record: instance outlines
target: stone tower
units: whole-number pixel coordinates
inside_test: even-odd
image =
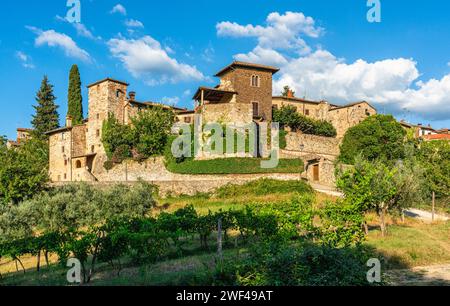
[[[94,174],[103,172],[103,165],[107,158],[104,147],[101,140],[103,122],[108,118],[108,114],[111,113],[122,123],[124,119],[124,109],[127,103],[127,89],[129,84],[108,78],[94,83],[88,86],[89,110],[89,119],[86,126],[87,130],[86,135],[86,153],[88,154],[95,155],[92,167],[92,173]]]
[[[219,88],[227,90],[232,90],[238,93],[236,97],[236,102],[239,103],[248,104],[252,105],[253,117],[268,121],[272,121],[272,82],[273,74],[277,73],[280,69],[273,67],[256,64],[240,62],[233,62],[232,64],[226,67],[215,75],[220,78],[221,84]]]

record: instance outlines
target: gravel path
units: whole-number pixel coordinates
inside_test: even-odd
[[[387,276],[391,285],[396,286],[450,286],[450,264],[443,264],[445,265],[440,265],[417,267],[411,269],[401,270],[394,270],[386,273],[386,277]]]
[[[419,219],[423,221],[430,222],[432,221],[432,213],[430,212],[417,209],[408,209],[406,210],[405,211],[405,215],[411,217]],[[450,219],[449,217],[443,215],[435,214],[435,218],[434,221],[449,221]]]

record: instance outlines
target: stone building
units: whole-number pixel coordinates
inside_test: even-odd
[[[324,101],[312,101],[297,98],[290,92],[287,97],[273,96],[273,76],[280,70],[274,67],[244,62],[234,62],[221,70],[216,75],[220,81],[216,87],[199,87],[193,99],[198,102],[194,111],[173,107],[149,101],[137,101],[135,92],[127,92],[129,84],[109,78],[90,84],[88,88],[89,118],[79,125],[73,125],[71,117],[67,118],[65,127],[48,132],[50,151],[50,161],[49,170],[51,180],[55,182],[86,181],[100,181],[112,179],[104,168],[104,162],[108,159],[102,142],[102,129],[103,123],[111,112],[123,124],[130,124],[132,118],[141,111],[157,106],[173,110],[178,122],[192,124],[196,115],[200,115],[203,125],[210,122],[244,124],[271,122],[273,109],[288,105],[295,106],[300,114],[316,119],[329,121],[337,128],[338,138],[326,138],[301,134],[288,137],[288,148],[286,155],[303,158],[308,166],[306,173],[308,177],[319,182],[329,182],[332,171],[332,164],[338,154],[340,139],[349,128],[359,123],[368,116],[376,114],[376,110],[365,101],[343,106],[334,105]],[[135,175],[127,170],[123,177],[134,177]],[[123,180],[119,176],[118,181]]]
[[[307,117],[317,120],[322,120],[330,122],[336,129],[338,138],[342,138],[344,136],[348,129],[358,124],[370,116],[377,114],[377,110],[367,102],[365,101],[358,102],[342,106],[335,105],[325,101],[315,101],[297,98],[293,94],[292,92],[288,92],[288,96],[277,96],[273,97],[273,108],[279,109],[284,106],[291,106],[296,108],[298,113]]]
[[[89,117],[82,124],[73,126],[71,117],[67,117],[65,127],[45,133],[49,136],[49,171],[50,179],[54,182],[87,181],[97,181],[99,176],[105,171],[103,164],[107,159],[106,153],[102,141],[102,129],[103,123],[111,112],[122,124],[130,124],[132,118],[137,115],[139,111],[157,106],[173,110],[175,114],[187,112],[186,109],[177,108],[153,102],[141,102],[136,100],[136,93],[131,91],[127,97],[128,83],[108,78],[103,80],[96,82],[88,86],[89,106],[88,105]]]
[[[220,84],[213,88],[205,87],[200,87],[194,96],[194,100],[198,102],[197,112],[202,114],[203,123],[215,122],[224,123],[248,124],[253,122],[272,121],[272,76],[280,70],[274,67],[249,63],[239,62],[234,62],[219,71],[215,76],[220,78]]]
[[[15,148],[20,147],[23,143],[32,138],[32,134],[33,130],[32,129],[22,128],[18,128],[17,131],[17,135],[16,140],[8,140],[6,144],[8,149],[12,149]]]

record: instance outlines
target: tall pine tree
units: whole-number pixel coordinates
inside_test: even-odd
[[[44,76],[41,86],[36,96],[36,100],[39,105],[33,106],[36,112],[33,117],[32,124],[37,135],[38,136],[42,136],[46,132],[55,129],[59,128],[59,115],[57,111],[58,107],[55,103],[56,98],[53,93],[53,85],[50,84],[47,76]]]
[[[81,124],[83,120],[83,110],[82,101],[81,86],[81,82],[79,70],[77,65],[73,65],[70,71],[69,79],[68,100],[68,111],[67,115],[72,117],[73,123],[74,125]]]

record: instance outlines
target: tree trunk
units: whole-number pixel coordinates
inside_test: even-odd
[[[45,250],[44,256],[45,256],[46,265],[48,268],[49,264],[48,251],[48,250]]]
[[[100,233],[97,238],[97,242],[96,243],[94,252],[89,273],[87,280],[87,284],[88,283],[90,282],[95,270],[95,266],[98,252],[98,249],[100,245],[100,240],[102,239],[103,235],[104,234]]]
[[[380,226],[382,237],[386,237],[387,231],[386,223],[385,219],[387,210],[383,206],[380,211]]]
[[[366,235],[369,235],[369,231],[367,222],[365,220],[363,224],[364,230]]]
[[[25,275],[26,271],[24,266],[20,259],[16,257],[15,260],[16,258],[16,269],[17,267],[17,263],[18,261],[21,266]],[[17,270],[18,272],[18,269]]]
[[[39,249],[37,256],[37,272],[41,271],[40,270],[41,253],[41,252]]]

